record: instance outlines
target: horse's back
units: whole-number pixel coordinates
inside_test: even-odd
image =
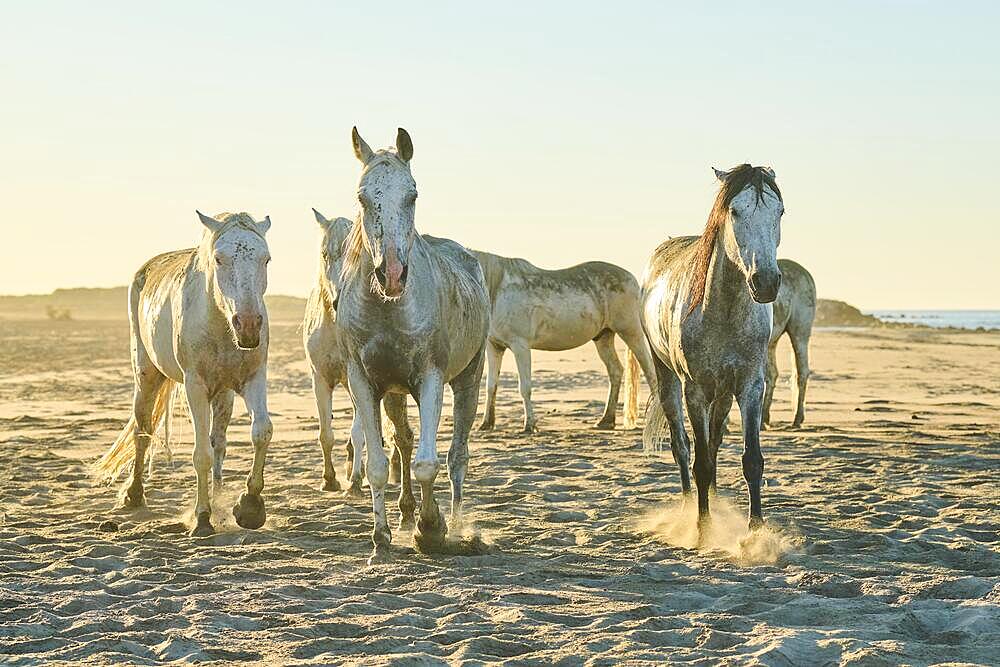
[[[584,345],[626,317],[635,317],[639,291],[635,277],[625,269],[606,262],[592,261],[561,269],[543,269],[525,260],[477,252],[490,288],[492,307],[491,337],[506,346],[523,344],[533,349],[550,350],[566,350]]]

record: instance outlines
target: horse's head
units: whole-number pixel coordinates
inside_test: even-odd
[[[373,151],[354,128],[351,133],[356,156],[365,165],[358,185],[358,197],[361,208],[362,237],[365,249],[369,252],[374,266],[374,288],[388,299],[398,299],[405,289],[410,251],[415,237],[414,218],[417,193],[415,182],[411,174],[409,164],[413,154],[413,147],[409,134],[399,127],[395,148]]]
[[[339,289],[338,287],[343,263],[343,245],[351,230],[352,222],[346,218],[340,217],[333,219],[327,219],[315,209],[313,209],[316,220],[322,231],[323,236],[321,246],[321,267],[332,301],[336,302]]]
[[[204,261],[216,303],[225,315],[235,341],[241,349],[253,349],[258,347],[266,313],[263,296],[267,286],[267,265],[271,258],[264,236],[271,224],[269,217],[258,223],[247,213],[224,213],[212,218],[198,212],[199,218],[208,231],[203,245]]]
[[[727,255],[743,272],[751,296],[757,303],[770,303],[776,299],[781,280],[781,273],[777,263],[777,248],[780,242],[780,223],[784,210],[781,194],[776,183],[774,169],[743,164],[728,171],[713,170],[723,185],[716,203],[717,215],[725,215],[725,222],[719,230],[723,233]]]

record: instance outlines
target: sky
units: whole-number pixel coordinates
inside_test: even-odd
[[[717,188],[711,169],[746,162],[773,166],[787,205],[779,256],[795,258],[813,273],[820,297],[843,299],[862,308],[1000,308],[1000,209],[996,203],[1000,141],[1000,2],[690,3],[649,2],[369,3],[273,2],[61,3],[42,0],[0,8],[0,294],[44,293],[59,287],[126,285],[139,266],[156,253],[197,244],[201,231],[195,212],[245,211],[272,219],[270,293],[306,295],[317,275],[319,237],[311,206],[328,216],[354,217],[359,170],[349,139],[354,124],[372,147],[391,145],[400,125],[413,136],[418,230],[553,269],[599,258],[640,274],[652,249],[668,236],[701,233]]]

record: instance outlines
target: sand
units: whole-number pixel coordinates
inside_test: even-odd
[[[776,428],[764,433],[766,531],[748,538],[744,525],[746,501],[735,434],[723,445],[713,536],[695,549],[694,515],[679,503],[679,481],[671,460],[643,456],[639,432],[589,430],[600,415],[605,389],[601,365],[592,349],[536,355],[535,395],[542,432],[518,435],[521,413],[509,354],[499,396],[497,433],[474,437],[466,494],[471,528],[496,550],[485,556],[433,557],[414,552],[410,535],[394,533],[393,564],[369,567],[370,505],[318,490],[322,474],[309,381],[294,324],[274,324],[270,391],[276,431],[266,472],[267,524],[258,532],[239,529],[228,513],[251,460],[246,416],[234,419],[223,487],[216,493],[217,536],[197,540],[186,536],[193,500],[189,425],[178,420],[174,467],[163,459],[147,488],[148,508],[133,513],[115,510],[115,489],[93,485],[86,467],[112,440],[127,416],[131,390],[125,322],[0,321],[0,661],[9,664],[72,662],[256,661],[287,664],[512,663],[878,664],[1000,661],[1000,335],[891,329],[817,332],[813,338],[813,374],[805,428],[791,431],[790,389],[784,381],[775,393]],[[337,394],[335,426],[345,439],[349,421],[345,395]],[[440,478],[437,498],[446,505],[447,483]],[[450,418],[443,426],[442,444],[450,437]]]

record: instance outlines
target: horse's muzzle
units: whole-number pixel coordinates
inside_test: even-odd
[[[258,347],[260,343],[260,336],[263,323],[263,316],[259,314],[234,314],[231,321],[237,344],[242,349],[254,349]]]
[[[384,257],[382,263],[375,268],[374,273],[381,289],[386,296],[390,298],[397,298],[401,296],[405,288],[406,281],[408,274],[408,264],[397,261],[387,265],[387,261]]]
[[[780,270],[759,270],[751,274],[747,282],[750,289],[751,295],[755,302],[764,304],[773,302],[777,297],[781,282],[782,275]]]

